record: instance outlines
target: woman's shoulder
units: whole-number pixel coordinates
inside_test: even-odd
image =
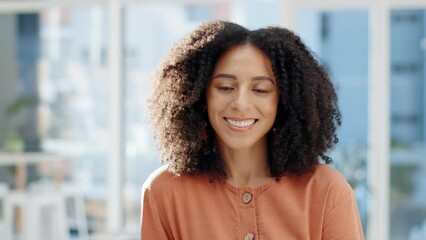
[[[347,183],[343,175],[337,170],[328,165],[322,164],[317,164],[314,168],[312,172],[312,177],[321,179],[324,181],[328,181],[339,184],[347,184]]]
[[[312,177],[312,181],[316,183],[316,188],[320,190],[321,192],[327,196],[328,202],[330,208],[334,206],[343,200],[349,198],[354,198],[354,194],[353,190],[343,175],[337,170],[327,165],[322,164],[318,164],[313,171]]]
[[[343,175],[337,170],[328,165],[323,164],[319,164],[317,165],[316,165],[313,171],[312,178],[315,180],[323,182],[325,186],[336,188],[340,190],[351,190],[350,186]]]
[[[308,189],[308,191],[323,195],[331,195],[337,198],[341,198],[351,193],[352,189],[348,183],[343,175],[337,170],[327,165],[323,164],[317,164],[310,172],[290,177],[292,183],[296,185],[300,189]]]
[[[159,188],[157,187],[167,186],[172,180],[175,176],[171,175],[173,174],[168,171],[168,169],[166,165],[160,167],[151,173],[148,177],[144,183],[143,187],[144,189]]]
[[[177,185],[181,184],[182,179],[184,175],[178,176],[175,175],[171,172],[170,172],[167,165],[164,165],[155,170],[150,174],[146,180],[143,185],[143,191],[149,191],[154,193],[158,193],[160,194],[171,189],[172,188],[176,188]]]
[[[142,189],[142,193],[144,198],[148,198],[152,201],[160,202],[171,198],[171,191],[176,191],[174,190],[179,189],[176,185],[177,181],[175,180],[179,177],[174,176],[168,169],[166,165],[157,169],[151,173],[144,183]]]
[[[191,186],[195,186],[209,181],[202,175],[192,174],[182,174],[178,176],[171,173],[168,169],[167,165],[164,165],[151,173],[143,185],[143,191],[148,191],[160,193],[167,191],[170,191],[170,189],[174,189],[176,191],[180,189],[187,188],[191,188]]]

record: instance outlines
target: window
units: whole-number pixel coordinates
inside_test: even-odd
[[[424,177],[426,173],[426,67],[426,39],[425,30],[426,10],[395,10],[391,12],[391,30],[390,34],[391,48],[391,113],[390,117],[391,123],[391,175],[390,198],[390,235],[392,240],[403,239],[420,239],[425,237],[426,229],[426,181]]]
[[[355,192],[362,222],[365,233],[368,219],[368,204],[369,196],[367,182],[367,148],[368,126],[368,17],[367,11],[301,11],[298,17],[298,31],[304,42],[309,47],[320,62],[325,67],[336,87],[339,100],[339,105],[342,116],[342,125],[338,132],[339,142],[331,153],[334,167],[343,173]]]
[[[105,39],[106,31],[104,7],[99,6],[89,6],[70,8],[54,8],[33,13],[13,14],[0,14],[0,27],[3,33],[0,39],[3,54],[0,56],[1,102],[3,117],[0,118],[4,127],[2,131],[4,137],[2,143],[3,151],[47,152],[64,156],[68,160],[54,171],[63,171],[64,184],[72,184],[74,188],[79,190],[85,201],[90,232],[95,233],[105,231],[106,194],[107,190],[106,179],[106,170],[107,146],[105,141],[107,132],[106,101],[106,62],[107,52]],[[53,184],[52,176],[58,172],[40,172],[34,165],[28,168],[28,184]],[[3,181],[8,182],[13,186],[9,173]],[[17,143],[22,142],[21,147]]]

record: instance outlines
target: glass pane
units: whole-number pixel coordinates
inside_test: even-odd
[[[140,209],[140,193],[141,187],[146,178],[152,171],[160,166],[158,157],[146,119],[146,100],[149,89],[149,77],[160,60],[176,41],[202,22],[211,19],[223,19],[232,20],[250,28],[256,28],[261,26],[278,24],[277,1],[238,1],[238,3],[200,4],[138,4],[126,6],[124,19],[125,37],[125,58],[126,100],[126,129],[127,133],[126,142],[126,160],[125,201],[126,231],[136,235],[139,231]],[[267,15],[258,15],[265,12],[271,13]]]
[[[339,104],[342,115],[342,125],[338,132],[339,142],[331,153],[335,168],[342,172],[355,191],[365,236],[366,232],[368,209],[367,162],[368,110],[368,11],[335,11],[329,12],[303,11],[298,16],[298,31],[303,40],[311,49],[328,72],[336,87],[339,99]]]
[[[45,156],[59,156],[63,161],[51,163],[47,157],[36,163],[28,163],[26,180],[23,187],[25,191],[38,193],[35,189],[47,189],[56,193],[68,193],[70,188],[83,203],[84,209],[79,208],[84,218],[74,220],[85,221],[91,234],[105,231],[106,215],[106,138],[107,116],[106,101],[106,43],[105,10],[101,7],[95,5],[68,9],[50,9],[38,13],[20,14],[6,14],[0,15],[0,72],[0,121],[1,151],[7,159],[12,153],[23,152],[22,158],[26,161],[38,154]],[[13,165],[0,168],[0,182],[9,186],[12,192],[18,187],[15,179]],[[73,223],[69,230],[72,236],[83,235]],[[49,221],[41,221],[45,229]],[[68,211],[78,210],[71,207]],[[75,217],[75,213],[70,214]]]
[[[391,166],[390,207],[390,235],[392,240],[408,239],[412,240],[425,239],[426,235],[426,177],[426,121],[426,48],[426,10],[393,10],[391,14],[391,129]]]

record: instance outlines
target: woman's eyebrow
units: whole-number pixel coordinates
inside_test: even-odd
[[[221,73],[216,75],[212,78],[214,79],[219,78],[228,78],[232,79],[237,80],[237,77],[235,75],[223,73]]]
[[[275,85],[275,81],[271,78],[266,76],[257,76],[251,79],[254,80],[262,80],[262,81],[264,80],[269,81]]]
[[[237,77],[235,75],[224,73],[219,73],[213,77],[213,79],[220,78],[226,78],[230,79],[237,80]],[[266,76],[256,76],[252,78],[253,82],[255,79],[256,81],[260,80],[264,81],[263,80],[269,81],[275,85],[275,81],[271,78]]]

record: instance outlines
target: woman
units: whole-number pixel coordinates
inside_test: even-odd
[[[284,28],[272,27],[252,31],[233,23],[221,21],[213,21],[201,25],[175,45],[158,68],[152,94],[149,101],[150,115],[162,159],[167,165],[153,173],[144,185],[142,205],[141,238],[145,240],[152,239],[267,239],[364,239],[353,191],[340,174],[320,161],[328,164],[332,160],[324,154],[337,142],[336,127],[340,125],[340,117],[335,90],[326,73],[296,35]]]

